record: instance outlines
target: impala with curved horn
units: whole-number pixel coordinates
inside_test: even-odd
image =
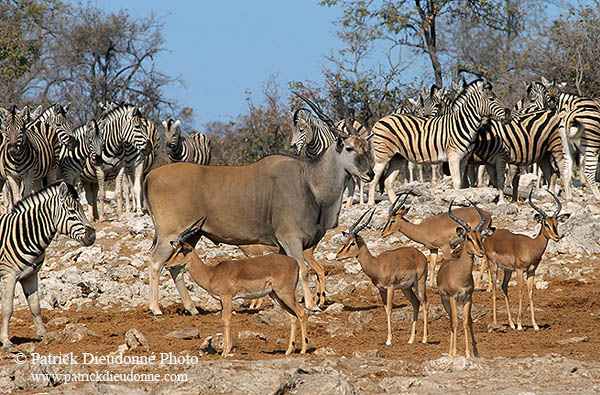
[[[403,192],[396,199],[390,207],[388,220],[382,232],[382,236],[388,236],[397,231],[399,231],[410,239],[425,246],[430,251],[429,260],[430,285],[433,285],[433,274],[440,249],[445,258],[451,258],[451,254],[450,241],[456,237],[456,227],[455,223],[451,218],[448,213],[442,213],[428,218],[417,224],[411,222],[404,217],[410,209],[410,206],[405,206],[406,201],[410,192]],[[471,226],[476,226],[480,220],[480,216],[477,210],[473,207],[462,207],[454,210],[456,214],[462,218]],[[490,227],[492,220],[491,216],[487,211],[481,210],[486,219],[485,225]]]
[[[474,230],[465,220],[458,217],[452,212],[453,200],[450,204],[448,211],[448,217],[461,226],[454,228],[458,239],[452,240],[453,247],[462,244],[462,250],[459,258],[453,258],[442,261],[437,276],[438,291],[444,308],[449,315],[450,321],[450,336],[449,355],[457,355],[457,333],[458,325],[457,304],[461,303],[463,307],[463,323],[465,339],[465,353],[467,358],[471,356],[468,339],[470,334],[473,351],[473,356],[477,357],[478,355],[472,324],[471,312],[472,302],[472,293],[474,289],[474,282],[472,274],[474,260],[475,256],[484,257],[483,239],[494,233],[495,228],[488,225],[484,229],[487,219],[483,212],[473,202],[469,201],[480,216],[480,220]]]
[[[570,217],[569,213],[559,215],[562,208],[560,201],[552,192],[548,191],[558,206],[551,216],[532,202],[533,187],[529,194],[528,200],[531,207],[537,212],[533,218],[542,225],[538,234],[535,238],[525,235],[513,233],[505,229],[498,229],[493,236],[484,241],[486,258],[492,286],[493,323],[497,323],[496,312],[496,278],[497,268],[501,268],[504,272],[502,287],[508,315],[509,327],[516,329],[510,313],[508,293],[508,283],[513,272],[517,271],[517,281],[519,297],[519,306],[517,320],[517,329],[522,330],[521,318],[522,314],[522,303],[524,287],[524,275],[527,274],[527,283],[532,325],[537,332],[539,328],[535,320],[533,298],[533,289],[535,273],[545,251],[549,240],[559,241],[561,237],[558,231],[558,223],[566,221]]]
[[[422,343],[427,343],[427,319],[428,305],[426,291],[426,283],[428,274],[426,257],[417,249],[413,247],[404,247],[384,252],[377,256],[372,256],[364,240],[358,233],[366,227],[372,219],[375,209],[369,209],[353,224],[347,233],[343,232],[347,237],[346,243],[339,251],[336,256],[337,260],[352,258],[358,258],[361,267],[378,289],[386,312],[388,329],[386,345],[391,346],[392,342],[391,319],[394,291],[399,288],[410,302],[413,308],[413,316],[411,334],[408,344],[414,343],[416,333],[416,326],[420,304],[423,303],[424,319],[424,329]],[[368,215],[367,219],[361,224],[362,220]]]

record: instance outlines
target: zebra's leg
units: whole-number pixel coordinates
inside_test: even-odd
[[[420,183],[423,183],[424,181],[424,165],[416,165],[418,173],[417,178]]]
[[[461,189],[462,183],[462,174],[464,174],[464,165],[460,162],[463,162],[461,157],[458,153],[454,152],[448,152],[448,162],[452,179],[454,189]]]
[[[135,166],[133,173],[133,187],[134,209],[136,214],[142,216],[142,197],[143,175],[143,171],[144,163],[142,162]]]
[[[431,166],[431,173],[432,171],[431,181],[434,185],[438,183],[438,177],[440,172],[439,170],[439,166],[441,165],[434,164],[432,165]]]
[[[374,169],[374,177],[369,186],[369,193],[368,200],[367,204],[371,206],[375,206],[375,188],[376,188],[389,160],[389,159],[385,162],[377,162],[374,166],[373,171]]]
[[[13,208],[15,203],[21,199],[21,194],[20,187],[18,181],[13,177],[8,175],[7,179],[11,192],[11,199],[9,207],[9,212]]]
[[[496,188],[498,189],[499,193],[499,201],[504,201],[504,190],[507,164],[505,158],[497,158],[496,162],[495,162],[494,166],[490,166],[489,172],[491,170],[490,178],[494,179],[496,184]]]
[[[121,167],[116,177],[115,182],[115,190],[117,211],[119,215],[123,214],[123,197],[124,193],[123,188],[123,179],[125,176],[125,168]]]
[[[43,324],[39,302],[38,291],[38,271],[35,272],[19,281],[21,284],[23,291],[28,303],[33,319],[35,329],[38,339],[42,338],[47,334]]]
[[[98,210],[97,205],[98,191],[97,184],[88,182],[84,180],[83,185],[85,191],[86,199],[88,203],[88,208],[89,218],[91,222],[98,220]]]
[[[346,187],[348,191],[348,196],[346,204],[347,209],[348,208],[352,207],[355,188],[356,182],[353,177],[349,177],[347,183],[346,182]]]
[[[104,215],[105,183],[104,170],[101,166],[96,166],[97,189],[97,193],[96,206],[98,217],[97,217],[100,222],[104,221],[105,218]]]
[[[512,181],[512,198],[513,202],[517,202],[518,200],[518,193],[520,178],[520,174],[521,170],[520,166],[515,166],[515,172]]]
[[[584,170],[586,179],[590,188],[591,188],[593,194],[596,201],[600,203],[600,192],[597,184],[595,179],[596,171],[598,163],[598,157],[599,149],[587,147],[585,153],[585,168]]]
[[[10,319],[12,315],[16,281],[16,274],[12,273],[3,273],[2,284],[2,325],[0,333],[0,340],[2,343],[4,349],[12,347],[12,343],[9,339],[8,331]]]

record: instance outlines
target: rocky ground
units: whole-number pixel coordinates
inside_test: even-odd
[[[558,243],[550,242],[536,276],[536,318],[541,327],[538,333],[531,328],[528,309],[524,314],[524,331],[513,330],[506,325],[491,326],[491,295],[485,291],[475,292],[473,316],[480,357],[469,359],[447,356],[449,323],[434,286],[427,289],[430,302],[430,331],[428,344],[408,344],[411,310],[401,292],[397,292],[393,316],[393,346],[385,347],[386,323],[379,295],[356,261],[335,262],[335,253],[345,241],[341,233],[367,209],[364,205],[342,210],[339,227],[328,232],[314,254],[326,267],[327,300],[324,313],[309,316],[309,353],[284,357],[289,327],[286,315],[270,303],[257,312],[239,304],[232,325],[236,343],[232,356],[223,358],[217,354],[222,340],[219,303],[187,278],[187,287],[202,312],[198,317],[184,315],[175,287],[167,273],[162,273],[159,293],[164,315],[156,318],[147,313],[148,277],[146,266],[153,233],[151,218],[109,213],[110,220],[97,225],[97,242],[86,249],[64,236],[58,237],[47,251],[47,259],[40,275],[40,298],[48,335],[41,341],[34,340],[34,330],[24,297],[19,290],[9,332],[16,348],[0,353],[0,393],[118,393],[122,392],[199,393],[399,393],[403,392],[456,393],[600,392],[600,280],[595,269],[600,261],[600,206],[591,199],[588,191],[578,188],[573,202],[563,204],[563,211],[572,215],[558,230],[566,236]],[[468,196],[493,215],[494,225],[530,235],[538,233],[533,211],[525,202],[496,204],[494,191],[485,187],[454,192],[448,179],[440,185],[410,183],[400,188],[413,190],[410,217],[416,222],[447,209],[448,203],[455,196],[460,204]],[[399,234],[383,239],[378,235],[386,220],[389,204],[387,198],[378,203],[372,226],[361,233],[375,254],[413,242]],[[199,242],[209,262],[242,255],[236,247],[215,245]],[[542,190],[533,194],[538,205],[553,212],[553,203]],[[517,295],[514,279],[510,284],[513,315],[517,313]],[[500,292],[498,302],[500,323],[506,323],[506,312]],[[522,177],[521,189],[525,195],[533,178]],[[465,355],[462,330],[458,338],[459,353]],[[422,333],[422,319],[418,326],[418,340]]]

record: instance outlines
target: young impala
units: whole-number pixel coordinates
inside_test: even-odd
[[[387,317],[387,335],[386,346],[392,346],[391,316],[395,289],[400,289],[413,306],[413,312],[412,329],[409,344],[414,342],[416,334],[416,326],[420,304],[423,303],[424,319],[424,329],[422,343],[427,343],[427,319],[428,305],[426,293],[426,284],[428,272],[426,256],[414,247],[404,247],[384,252],[377,256],[372,256],[364,240],[358,233],[367,226],[372,218],[375,208],[366,211],[350,229],[348,233],[343,232],[347,237],[347,241],[337,254],[336,259],[340,260],[357,257],[362,268],[379,290]],[[363,224],[356,228],[368,213],[369,217]]]
[[[268,295],[281,306],[288,315],[291,322],[290,337],[286,354],[290,354],[294,349],[296,329],[296,320],[300,321],[302,340],[302,346],[301,353],[305,353],[307,348],[306,331],[306,313],[296,300],[295,292],[298,281],[298,265],[293,258],[280,254],[272,254],[234,261],[223,261],[216,265],[207,265],[197,256],[195,249],[185,241],[194,235],[200,234],[206,217],[203,217],[179,234],[176,241],[170,241],[175,251],[165,266],[170,268],[185,266],[194,281],[214,297],[220,299],[222,307],[222,319],[224,323],[224,343],[222,355],[226,355],[230,353],[232,346],[230,326],[231,320],[233,299],[247,299],[256,298]]]

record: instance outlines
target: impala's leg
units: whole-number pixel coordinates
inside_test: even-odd
[[[38,273],[36,270],[34,273],[20,280],[21,285],[32,315],[36,334],[39,339],[43,338],[47,334],[43,324],[39,303],[38,290]]]
[[[297,282],[295,282],[288,290],[285,285],[282,287],[278,287],[278,292],[271,292],[271,298],[277,302],[282,308],[290,316],[291,324],[290,338],[286,355],[291,353],[294,349],[296,333],[296,320],[300,322],[302,341],[301,355],[305,353],[307,348],[307,335],[306,331],[307,315],[301,305],[296,301],[295,292]]]
[[[496,295],[496,287],[497,269],[497,265],[493,261],[486,257],[485,258],[488,263],[488,275],[490,280],[492,300],[493,323],[497,325],[497,316]]]
[[[321,312],[321,310],[314,301],[308,285],[308,272],[306,262],[305,264],[302,246],[299,240],[279,240],[287,255],[297,260],[299,271],[299,275],[303,290],[306,309],[312,312]]]
[[[533,301],[534,291],[534,283],[535,273],[534,273],[529,274],[528,272],[527,277],[527,283],[529,300],[531,313],[531,317],[532,325],[535,331],[539,331],[539,327],[535,320],[534,305]]]
[[[317,293],[317,302],[320,307],[325,303],[325,271],[323,265],[318,261],[314,257],[314,250],[316,246],[308,249],[303,252],[304,258],[308,264],[316,273],[318,282]]]
[[[10,319],[13,311],[13,304],[16,281],[16,275],[13,273],[5,273],[2,279],[2,325],[0,333],[0,340],[2,343],[4,349],[12,347],[12,343],[9,339],[8,331]]]
[[[222,356],[228,355],[231,351],[232,347],[231,330],[232,303],[232,299],[231,295],[221,297],[222,310],[221,314],[224,325],[224,341],[223,347]]]
[[[432,286],[434,285],[434,277],[436,263],[438,254],[438,250],[436,249],[430,249],[429,262],[429,269],[428,273],[429,281],[429,285]]]
[[[452,323],[451,329],[452,333],[452,348],[449,355],[457,355],[457,340],[458,320],[456,298],[453,296],[449,298],[451,311]]]
[[[452,332],[453,324],[452,315],[452,311],[448,297],[444,297],[440,295],[441,301],[443,306],[449,317],[450,329],[449,349],[449,353],[450,355],[452,350],[453,344],[452,346],[453,337]]]
[[[373,169],[375,174],[373,179],[369,185],[368,205],[373,206],[375,205],[375,190],[378,184],[379,180],[385,169],[387,162],[379,162],[375,164]]]
[[[518,288],[519,300],[517,322],[517,330],[521,331],[522,329],[522,307],[523,297],[525,289],[524,282],[524,272],[521,268],[516,270],[517,276],[517,284]]]
[[[486,267],[486,259],[485,257],[481,259],[481,262],[478,274],[477,273],[477,278],[475,281],[474,288],[479,290],[482,279],[483,274]]]
[[[410,302],[413,308],[413,316],[411,332],[411,336],[408,342],[410,344],[414,343],[416,335],[416,327],[417,323],[420,304],[419,300],[416,296],[411,288],[407,288],[405,289],[401,289],[405,296]],[[391,313],[390,315],[390,323],[391,321]]]
[[[386,288],[379,288],[380,293],[386,314],[387,326],[387,333],[386,346],[391,346],[392,344],[391,318],[391,313],[393,302],[394,288],[392,284]]]
[[[508,291],[508,284],[510,280],[511,274],[512,276],[512,271],[505,270],[504,272],[504,276],[502,285],[502,289],[504,293],[504,295],[506,306],[509,324],[512,329],[515,329],[515,325],[512,319],[509,302]]]
[[[419,279],[416,285],[417,290],[417,294],[419,297],[420,303],[423,307],[424,326],[423,331],[423,336],[422,343],[426,344],[428,335],[428,303],[426,289],[427,275],[426,271],[421,279]]]
[[[470,335],[473,352],[473,356],[478,358],[478,353],[473,328],[473,324],[471,315],[472,301],[470,297],[465,303],[463,309],[463,321],[465,341],[466,353],[466,357],[469,358],[470,356],[470,349],[468,343],[468,339]]]

